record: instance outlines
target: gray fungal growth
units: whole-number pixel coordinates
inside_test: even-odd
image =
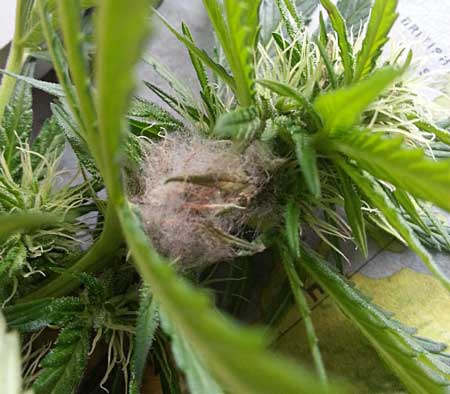
[[[142,191],[133,199],[140,209],[143,221],[149,236],[158,252],[165,256],[177,260],[181,269],[203,266],[235,257],[239,255],[256,253],[264,249],[263,245],[255,241],[258,234],[258,227],[253,227],[249,238],[247,222],[251,216],[264,213],[257,203],[258,197],[270,180],[269,169],[273,161],[269,153],[260,145],[253,143],[241,152],[231,141],[220,141],[205,139],[195,135],[178,133],[169,135],[158,142],[149,142],[142,170]],[[242,237],[245,228],[246,240]]]

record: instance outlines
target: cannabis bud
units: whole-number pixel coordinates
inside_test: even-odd
[[[234,258],[239,255],[256,253],[264,249],[263,245],[256,241],[259,232],[257,226],[249,227],[250,218],[262,213],[263,205],[258,201],[270,178],[268,169],[272,160],[269,153],[259,144],[255,143],[241,149],[231,142],[208,139],[190,134],[172,134],[157,142],[149,142],[143,164],[142,191],[133,199],[140,209],[142,218],[149,236],[157,250],[164,256],[178,260],[182,268],[192,268]]]

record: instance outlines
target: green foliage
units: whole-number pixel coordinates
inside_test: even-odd
[[[407,213],[412,220],[428,232],[428,229],[421,216],[418,210],[418,205],[410,195],[406,192],[402,190],[397,188],[393,193],[394,198],[402,209]]]
[[[35,152],[45,157],[50,157],[53,155],[59,158],[64,149],[65,141],[63,129],[60,126],[54,117],[46,120],[43,125],[38,135],[33,142],[32,145],[33,152]],[[32,158],[34,166],[38,165],[38,158]]]
[[[357,60],[354,80],[358,81],[365,78],[374,68],[378,59],[381,55],[383,46],[388,42],[388,35],[398,15],[396,11],[398,0],[376,0],[372,9],[371,14],[362,48],[358,55]]]
[[[320,198],[321,190],[318,166],[317,165],[317,154],[313,145],[313,138],[301,129],[298,133],[292,133],[292,138],[294,142],[297,159],[307,186],[311,194],[316,198]]]
[[[361,331],[372,344],[380,356],[398,377],[412,394],[443,394],[449,391],[449,377],[448,367],[444,361],[446,356],[442,353],[442,346],[429,344],[424,340],[415,337],[409,328],[392,319],[385,313],[378,308],[335,272],[319,257],[311,251],[302,246],[302,255],[301,259],[304,267],[310,274],[332,297],[345,314]]]
[[[380,134],[359,130],[355,130],[341,135],[332,140],[331,144],[338,151],[357,161],[360,166],[382,180],[387,181],[421,199],[432,202],[443,209],[450,210],[450,201],[447,196],[450,189],[450,160],[442,160],[438,162],[426,158],[422,149],[410,149],[404,148],[404,138],[387,138]]]
[[[87,365],[87,361],[89,349],[89,334],[83,324],[77,322],[73,322],[65,327],[60,333],[53,349],[42,361],[43,370],[34,384],[33,389],[36,394],[72,394],[76,389],[80,382],[84,371]]]
[[[54,96],[59,97],[63,97],[65,94],[60,84],[55,83],[51,82],[42,81],[34,78],[21,75],[3,70],[0,70],[0,73],[10,76],[19,81],[25,82],[27,84],[35,88]]]
[[[19,149],[22,142],[26,141],[30,138],[32,125],[32,104],[31,87],[23,81],[19,81],[15,86],[14,92],[5,110],[0,129],[0,150],[2,151],[5,162],[15,177],[20,176],[20,153]],[[23,72],[24,75],[31,76],[35,68],[29,64]]]
[[[185,85],[169,71],[166,67],[161,64],[155,59],[149,55],[147,55],[143,58],[145,63],[152,67],[152,68],[159,77],[166,81],[171,88],[175,93],[179,103],[180,107],[189,107],[194,108],[196,104],[191,92],[187,89]],[[195,57],[194,55],[194,60],[198,60]],[[191,37],[188,39],[192,39]]]
[[[190,39],[179,33],[158,13],[156,14],[173,34],[175,35],[175,37],[187,47],[191,53],[208,67],[232,89],[236,91],[237,88],[234,80],[229,74],[224,67],[213,60],[205,51],[198,48]]]
[[[10,214],[0,215],[0,239],[5,239],[11,235],[18,232],[25,230],[30,230],[49,225],[50,224],[57,223],[62,219],[54,215],[38,213],[32,214],[31,213],[25,214],[18,214]]]
[[[47,298],[40,299],[27,303],[4,307],[4,313],[9,327],[17,330],[23,333],[31,332],[35,332],[50,325],[54,325],[61,326],[71,322],[75,317],[80,315],[83,311],[84,307],[79,298],[75,297],[63,297],[55,299]]]
[[[88,171],[93,177],[94,181],[98,181],[100,177],[96,162],[89,153],[87,145],[85,140],[76,126],[76,122],[72,115],[70,115],[67,109],[60,105],[56,104],[52,104],[51,108],[53,113],[54,118],[63,132],[66,139],[69,143],[78,158],[80,165]]]
[[[300,232],[301,228],[300,219],[300,212],[299,207],[295,204],[294,200],[290,200],[286,208],[284,216],[285,224],[286,241],[289,249],[289,251],[294,258],[298,258],[300,255]]]
[[[21,45],[33,51],[42,50],[41,46],[45,41],[43,34],[42,27],[40,21],[39,13],[35,5],[31,10],[28,17],[27,16],[26,30],[20,40]],[[47,0],[48,9],[52,14],[52,24],[56,26],[57,15],[55,11],[57,7],[58,2],[54,0]],[[80,3],[84,10],[92,7],[97,4],[97,0],[81,0]],[[31,0],[30,4],[34,2]]]
[[[286,361],[269,354],[264,348],[267,344],[266,340],[256,331],[241,327],[214,310],[210,299],[203,293],[197,291],[184,280],[178,278],[172,268],[158,257],[148,243],[147,237],[129,206],[124,205],[119,208],[120,219],[126,239],[139,271],[151,288],[155,298],[166,316],[194,349],[200,362],[207,367],[210,374],[226,390],[244,393],[272,394],[276,392],[291,393],[318,393],[325,392],[315,380],[315,379],[303,370]],[[335,392],[342,392],[336,385]]]
[[[20,40],[26,32],[26,26],[33,4],[33,0],[18,0],[16,6],[15,21],[15,25],[13,38],[8,55],[8,57],[5,68],[8,73],[20,73],[26,61],[25,47],[19,43]],[[3,119],[4,113],[10,99],[14,92],[15,83],[15,79],[9,75],[4,75],[1,81],[0,88],[0,121]],[[1,127],[4,125],[0,123]]]
[[[200,393],[223,394],[224,392],[209,374],[204,366],[200,362],[196,354],[195,349],[192,348],[187,340],[183,337],[181,333],[177,332],[176,328],[171,324],[170,319],[165,319],[163,314],[162,319],[162,325],[165,332],[171,336],[171,342],[172,352],[178,367],[185,374],[190,393]]]
[[[149,136],[157,136],[164,131],[174,131],[182,128],[182,123],[171,115],[166,111],[158,106],[143,99],[136,96],[131,102],[127,115],[127,119],[129,120],[131,131],[135,134]]]
[[[362,203],[361,198],[348,176],[338,168],[339,181],[341,185],[341,188],[344,201],[344,207],[348,222],[352,230],[352,234],[355,239],[356,243],[365,257],[368,257],[368,250],[367,237],[362,209]]]
[[[365,177],[352,167],[341,162],[340,164],[361,190],[369,201],[382,212],[385,218],[398,233],[407,245],[419,256],[429,269],[441,282],[446,289],[450,291],[450,281],[436,264],[432,256],[420,242],[415,235],[413,231],[401,214],[392,203],[380,185],[374,180],[368,176]]]
[[[231,0],[225,0],[223,6],[216,0],[204,0],[204,4],[230,67],[236,84],[236,96],[240,105],[244,107],[250,106],[254,101],[254,83],[255,79],[254,64],[254,52],[255,51],[259,28],[259,8],[261,1],[259,0],[254,1],[250,0],[241,1]]]
[[[326,50],[326,46],[328,42],[327,34],[325,29],[325,25],[322,17],[322,13],[320,14],[321,20],[321,33],[320,38],[316,42],[318,48],[328,73],[328,77],[331,85],[336,90],[338,86],[337,77]]]
[[[189,51],[190,58],[200,84],[201,89],[200,94],[207,111],[208,117],[208,123],[211,127],[215,122],[217,117],[220,113],[222,107],[219,99],[215,93],[213,88],[209,85],[209,78],[206,69],[204,65],[195,55],[192,51]],[[182,27],[183,33],[189,40],[193,41],[192,35],[188,27],[183,22]]]
[[[236,81],[237,95],[239,103],[243,106],[249,106],[253,101],[255,92],[254,87],[255,74],[253,65],[254,59],[254,53],[256,46],[259,27],[259,20],[258,16],[260,0],[248,0],[244,1],[226,0],[224,2],[229,31],[228,36],[231,51],[227,51],[224,46],[226,55]]]
[[[140,392],[140,388],[144,374],[144,371],[147,364],[147,359],[159,322],[158,308],[156,304],[152,299],[147,289],[143,288],[141,291],[141,297],[139,309],[139,313],[137,318],[135,340],[133,355],[131,363],[131,371],[130,394],[137,394]]]
[[[400,72],[390,67],[387,67],[379,70],[366,80],[353,85],[349,87],[345,87],[338,90],[323,94],[317,98],[314,104],[315,109],[323,119],[324,125],[324,130],[331,135],[347,130],[359,123],[361,115],[367,108],[381,93],[385,89],[392,84],[395,79],[399,77]]]
[[[353,50],[349,40],[346,24],[338,8],[329,0],[321,0],[322,5],[327,11],[332,25],[337,34],[340,51],[341,58],[344,69],[345,79],[345,83],[348,84],[353,80],[354,71],[354,67]]]
[[[27,251],[25,246],[23,242],[14,238],[2,246],[4,246],[7,248],[7,252],[2,256],[0,271],[0,284],[5,284],[9,279],[14,277],[16,274],[22,270],[26,262],[27,256]]]
[[[119,198],[121,180],[118,172],[120,145],[123,140],[124,121],[122,117],[128,105],[128,96],[134,83],[132,70],[140,54],[141,47],[148,29],[148,21],[149,13],[147,1],[139,0],[131,7],[127,3],[116,1],[105,1],[99,9],[99,18],[97,38],[98,51],[96,65],[96,85],[98,94],[96,104],[98,120],[99,134],[101,141],[102,176],[108,188],[109,197],[113,201]],[[118,75],[122,76],[115,84],[110,83]],[[116,29],[120,24],[122,29]],[[125,36],[122,31],[128,32]],[[124,26],[124,21],[128,22]]]
[[[295,3],[291,0],[275,0],[280,13],[283,24],[286,28],[286,30],[292,40],[295,40],[296,36],[298,36],[303,28],[304,27]]]
[[[423,121],[418,121],[414,124],[422,130],[428,132],[435,134],[438,139],[442,142],[447,145],[450,145],[450,132],[447,130],[436,125]]]
[[[291,287],[292,293],[306,328],[307,339],[314,361],[318,376],[323,387],[327,390],[329,390],[327,377],[325,367],[323,363],[314,326],[311,317],[311,312],[304,293],[304,287],[294,262],[298,261],[301,255],[299,236],[300,231],[299,212],[294,203],[290,201],[286,209],[285,216],[285,232],[287,243],[287,248],[282,241],[278,241],[278,251]]]
[[[223,114],[216,123],[214,130],[214,134],[219,138],[225,139],[229,138],[239,140],[250,140],[254,138],[257,133],[261,128],[261,123],[257,109],[253,106],[248,108],[241,108],[234,111]]]
[[[261,337],[236,326],[213,309],[209,300],[202,294],[196,291],[182,279],[178,278],[170,266],[163,262],[155,253],[149,245],[147,237],[141,228],[140,224],[128,205],[123,199],[120,183],[114,183],[120,171],[117,161],[113,160],[108,169],[109,173],[105,181],[113,203],[116,207],[124,234],[139,271],[150,287],[155,300],[163,311],[191,345],[202,363],[207,361],[208,368],[213,377],[227,388],[244,393],[272,393],[276,390],[281,390],[286,393],[299,393],[300,383],[304,392],[321,392],[314,380],[300,369],[267,354],[263,349],[264,342]],[[103,109],[99,112],[99,118],[112,116],[112,109],[119,111],[113,115],[119,117],[117,124],[112,127],[109,119],[99,123],[102,136],[103,152],[107,153],[109,158],[117,158],[121,151],[120,145],[113,142],[119,140],[122,133],[120,115],[126,112],[122,106],[132,84],[122,85],[123,91],[115,91],[115,97],[105,96],[108,92],[107,88],[99,89],[98,107]],[[98,57],[106,57],[98,63],[97,77],[100,81],[117,66],[105,61],[105,58],[121,63],[121,57],[129,55],[129,47],[133,48],[132,44],[125,45],[128,40],[139,41],[138,35],[119,38],[124,45],[111,45],[110,49],[113,53],[98,51]],[[107,7],[100,11],[100,20],[107,26],[121,14],[122,7],[119,3],[109,2]],[[139,5],[128,7],[131,13],[142,13]],[[100,45],[105,45],[110,39],[100,34]],[[245,356],[246,360],[234,357],[238,348]],[[129,73],[132,63],[125,63]],[[135,23],[132,17],[130,23]]]

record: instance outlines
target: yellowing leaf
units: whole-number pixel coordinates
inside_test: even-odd
[[[368,278],[360,274],[353,278],[355,282],[361,290],[373,297],[373,302],[394,313],[396,318],[409,326],[417,328],[417,335],[450,345],[450,315],[449,311],[450,299],[450,294],[443,289],[438,280],[429,275],[416,272],[407,267],[399,272],[389,277],[377,280]]]

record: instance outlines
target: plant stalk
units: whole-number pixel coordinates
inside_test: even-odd
[[[15,28],[5,69],[8,72],[16,74],[20,73],[26,57],[25,49],[22,43],[20,42],[23,34],[24,26],[24,21],[26,18],[28,0],[17,0],[15,22]],[[15,78],[9,75],[4,74],[0,86],[0,125],[2,121],[6,107],[13,93],[16,82]]]

